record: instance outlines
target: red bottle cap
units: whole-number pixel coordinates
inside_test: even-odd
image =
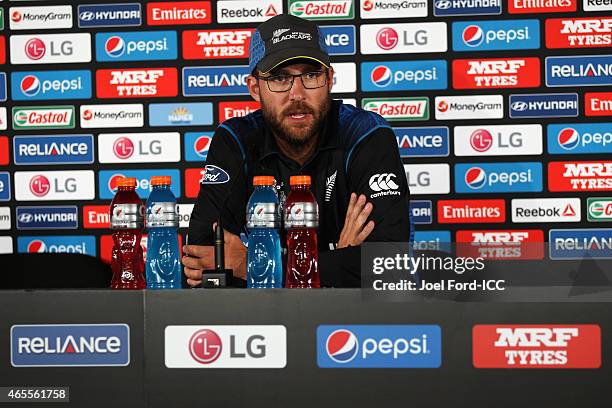
[[[310,185],[311,183],[311,177],[308,175],[299,175],[295,176],[291,176],[290,179],[290,184],[291,186],[298,185]]]
[[[125,177],[118,180],[118,186],[123,187],[136,187],[137,184],[136,179],[137,178],[127,178]]]

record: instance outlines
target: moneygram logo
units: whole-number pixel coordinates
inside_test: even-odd
[[[449,155],[449,131],[448,127],[407,127],[403,128],[393,128],[397,140],[401,158],[414,157],[445,157]]]
[[[554,192],[577,191],[612,191],[612,161],[589,161],[573,162],[550,162],[548,165],[548,179],[549,191]]]
[[[147,23],[150,25],[173,25],[196,24],[207,24],[211,22],[211,3],[208,1],[188,1],[186,2],[156,2],[147,4]]]
[[[247,29],[204,30],[190,30],[184,31],[182,35],[183,49],[183,57],[186,59],[208,59],[231,58],[248,58],[248,46],[254,29]]]
[[[74,71],[46,71],[24,72],[15,72],[11,73],[12,91],[12,99],[20,101],[23,100],[48,100],[71,99],[87,99],[91,98],[91,92],[92,84],[90,71],[84,70],[76,70]]]
[[[378,0],[361,0],[361,7],[360,16],[362,19],[383,18],[403,18],[426,17],[428,13],[428,5],[427,1],[419,0],[386,0],[382,1]]]
[[[593,222],[607,222],[612,221],[612,198],[608,197],[588,198],[587,203],[587,217],[588,221]]]
[[[120,4],[108,4],[78,5],[78,28],[95,27],[136,26],[140,26],[142,21],[141,14],[141,7],[139,3],[124,3]]]
[[[439,96],[435,98],[435,114],[436,120],[452,120],[483,119],[503,119],[504,111],[503,95],[471,95],[469,96]]]
[[[589,86],[612,85],[612,55],[603,55],[593,56],[579,55],[581,56],[546,57],[546,86],[552,87],[561,86]]]
[[[216,2],[217,10],[217,20],[219,24],[232,23],[245,23],[262,22],[283,12],[283,4],[282,0],[262,0],[255,2],[248,0],[233,0],[229,1],[221,0]]]
[[[601,328],[597,325],[477,325],[472,328],[472,355],[474,367],[479,368],[536,368],[540,369],[597,368],[601,367]]]
[[[90,33],[72,33],[70,34],[22,35],[12,35],[10,38],[10,55],[12,64],[36,64],[59,63],[66,63],[91,62],[91,54]]]
[[[165,364],[167,368],[284,368],[286,364],[286,328],[281,325],[254,325],[228,326],[167,326],[164,333],[165,353]]]
[[[17,238],[18,244],[18,253],[73,253],[96,256],[96,242],[94,236],[88,236],[80,235],[78,236],[29,236],[27,237],[21,236]]]
[[[47,29],[72,28],[72,6],[54,5],[56,6],[26,7],[10,7],[10,30],[34,30]]]
[[[74,106],[47,106],[43,107],[13,107],[12,111],[13,123],[13,129],[17,130],[28,129],[71,129],[75,127]]]
[[[441,364],[441,328],[436,325],[395,325],[391,326],[377,325],[349,325],[345,326],[321,325],[317,329],[317,363],[320,368],[438,368]]]
[[[354,19],[354,9],[353,0],[289,0],[289,13],[302,18],[313,20],[326,20],[331,19],[335,20],[342,19]]]
[[[407,181],[411,194],[415,195],[426,194],[448,194],[450,191],[450,169],[448,164],[444,163],[438,164],[404,164],[404,169]]]
[[[525,162],[521,163],[491,163],[469,164],[455,164],[455,191],[459,193],[484,193],[495,192],[499,193],[516,192],[538,192],[542,191],[542,167],[541,163],[531,162]]]
[[[612,259],[612,229],[553,229],[549,231],[549,255],[550,259],[571,259],[582,260],[586,258],[597,259]]]
[[[112,61],[134,61],[157,60],[173,60],[177,58],[177,36],[176,31],[142,31],[138,32],[126,32],[100,33],[96,34],[96,57],[97,61],[109,62]]]
[[[166,168],[166,169],[123,170],[102,170],[98,172],[98,195],[101,200],[109,200],[113,198],[117,190],[117,186],[119,179],[126,177],[131,177],[136,178],[137,184],[136,191],[139,196],[144,199],[148,198],[151,188],[149,180],[153,176],[162,174],[170,176],[172,181],[170,189],[177,198],[181,198],[181,179],[179,170]]]
[[[105,69],[96,71],[96,80],[97,94],[98,98],[131,98],[154,97],[175,97],[178,93],[178,80],[176,68],[133,68],[129,69]]]
[[[81,105],[80,110],[81,121],[80,124],[82,128],[119,128],[142,127],[144,123],[143,104],[113,104],[111,105]]]
[[[16,209],[16,225],[18,230],[61,229],[78,229],[78,223],[77,206],[71,206],[32,207],[19,206]]]
[[[538,58],[533,57],[531,58],[485,59],[475,60],[453,60],[453,87],[456,89],[477,89],[500,88],[519,88],[540,87],[540,63]]]
[[[452,27],[453,35],[453,50],[458,51],[487,51],[517,49],[536,49],[540,47],[539,20],[492,20],[490,21],[481,21],[461,22],[453,23]]]
[[[95,197],[94,184],[94,172],[90,170],[73,170],[69,171],[51,171],[39,172],[33,171],[15,172],[15,196],[18,201],[38,201],[61,200],[91,200]]]
[[[245,95],[249,92],[246,87],[246,79],[250,74],[248,66],[222,66],[218,67],[208,66],[206,67],[187,67],[183,68],[183,92],[184,96],[214,96],[237,95]]]
[[[447,65],[445,60],[427,60],[425,61],[389,62],[370,62],[362,63],[361,70],[362,74],[361,78],[362,88],[363,92],[370,92],[384,90],[390,91],[401,90],[422,90],[447,89]]]
[[[11,363],[13,367],[104,366],[127,366],[130,362],[130,339],[129,326],[125,324],[93,324],[59,325],[12,325],[11,330]]]
[[[187,132],[185,135],[185,161],[192,161],[203,162],[206,160],[213,134],[212,132]]]
[[[165,162],[178,162],[180,159],[180,133],[137,133],[135,134],[102,134],[98,135],[98,154],[100,163],[121,163],[125,162],[134,163]]]
[[[382,116],[389,121],[394,121],[425,120],[429,120],[429,99],[426,97],[416,97],[414,98],[366,98],[362,99],[362,105],[363,109],[374,112]]]
[[[612,17],[596,17],[591,18],[578,18],[546,19],[546,47],[551,49],[562,48],[585,48],[608,47],[612,44]]]
[[[552,154],[587,154],[608,153],[612,152],[612,123],[575,124],[562,124],[548,125],[548,152]]]
[[[452,0],[434,0],[434,16],[459,16],[482,15],[499,15],[502,11],[502,4],[501,0],[476,0],[472,1]]]
[[[579,222],[581,219],[581,202],[579,198],[539,198],[535,199],[512,199],[512,222],[517,223],[535,223],[568,222]]]
[[[443,52],[447,51],[447,30],[446,23],[437,22],[435,23],[419,23],[397,24],[392,25],[382,24],[361,25],[360,30],[361,38],[375,38],[375,41],[361,41],[361,54],[386,54],[409,53],[420,53]]]
[[[518,94],[510,95],[510,110],[509,114],[511,118],[532,118],[555,117],[573,117],[578,116],[578,95],[575,93],[567,94]]]
[[[30,165],[53,164],[66,164],[70,163],[87,164],[93,163],[94,159],[93,154],[93,135],[38,135],[34,136],[13,136],[14,163],[18,165],[30,164]]]
[[[329,55],[354,55],[356,52],[356,40],[355,25],[340,25],[338,26],[334,25],[332,26],[319,26],[327,48]]]
[[[542,125],[498,125],[496,126],[457,126],[454,130],[454,137],[455,155],[460,156],[480,156],[529,155],[540,155],[542,152]]]

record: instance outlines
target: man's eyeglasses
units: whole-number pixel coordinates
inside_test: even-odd
[[[266,81],[270,91],[275,92],[287,92],[292,88],[294,79],[299,76],[305,89],[316,89],[325,86],[327,82],[327,70],[322,71],[313,71],[295,75],[289,74],[281,74],[264,77],[260,76],[254,76],[259,79]]]

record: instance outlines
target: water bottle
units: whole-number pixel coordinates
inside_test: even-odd
[[[279,203],[274,187],[276,181],[270,176],[256,176],[253,181],[254,189],[247,206],[247,226],[249,230],[247,258],[247,288],[282,288],[282,267],[281,250],[279,234],[280,220],[278,211]]]
[[[320,288],[320,281],[318,267],[317,229],[318,225],[318,205],[314,196],[310,191],[311,179],[309,175],[290,176],[291,191],[287,197],[284,212],[284,220],[287,233],[287,266],[285,287],[290,288]]]
[[[144,208],[141,200],[135,191],[136,187],[136,178],[121,178],[118,183],[118,190],[111,203],[110,210],[110,219],[113,242],[111,265],[112,270],[111,289],[144,289],[146,285],[144,273],[144,262],[142,248],[140,244],[144,219]]]
[[[171,184],[171,176],[152,176],[150,182],[152,190],[147,201],[146,211],[148,232],[146,274],[147,288],[154,289],[180,289],[182,269],[180,261],[180,255],[177,230],[178,226],[178,216],[176,208],[176,199],[170,188]]]

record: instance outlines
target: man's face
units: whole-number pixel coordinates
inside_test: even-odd
[[[330,107],[330,93],[333,80],[333,71],[329,68],[329,72],[325,73],[326,79],[324,86],[314,89],[306,89],[300,78],[295,77],[291,89],[285,92],[272,92],[265,81],[250,77],[249,87],[254,98],[260,101],[263,114],[266,121],[276,136],[280,138],[295,148],[300,148],[313,139],[321,129]],[[258,74],[265,77],[283,74],[290,74],[294,75],[324,70],[324,67],[310,64],[292,64],[278,68],[267,74]]]

